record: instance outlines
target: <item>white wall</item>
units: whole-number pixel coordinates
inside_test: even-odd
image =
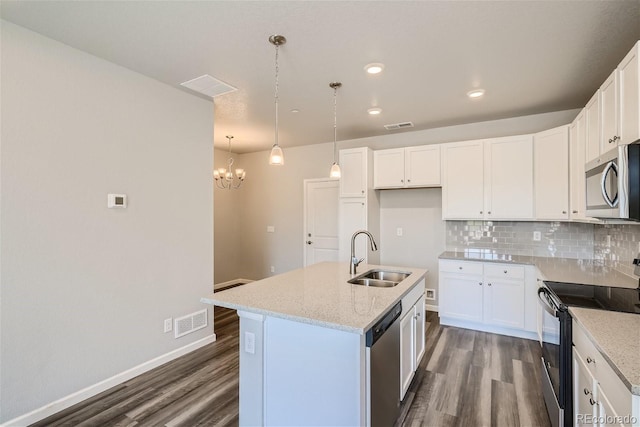
[[[269,267],[274,266],[276,274],[303,267],[303,179],[328,177],[330,168],[333,161],[332,143],[290,148],[284,147],[285,164],[281,166],[271,166],[268,162],[268,152],[260,152],[241,155],[239,160],[247,172],[247,178],[241,196],[241,208],[238,213],[241,219],[241,229],[240,233],[241,251],[240,259],[242,277],[250,279],[259,279],[273,275]],[[275,227],[275,233],[267,233],[266,228],[269,224]],[[218,245],[216,251],[222,250]]]
[[[245,190],[246,183],[237,189],[225,189],[215,188],[214,227],[214,245],[215,249],[214,266],[214,283],[220,283],[244,277],[242,273],[242,261],[240,244],[242,203],[241,198]],[[228,168],[229,153],[225,150],[214,149],[214,168]],[[244,167],[237,154],[231,154],[234,161],[234,167]],[[247,181],[255,178],[250,171],[247,171]]]
[[[0,422],[7,421],[213,333],[210,327],[179,339],[163,332],[163,320],[205,308],[198,298],[210,292],[213,281],[212,103],[190,95],[7,22],[1,22],[1,121],[0,171],[1,195],[0,226],[1,388]],[[106,209],[107,193],[123,192],[129,196],[129,208],[121,210]]]
[[[445,251],[445,223],[442,219],[442,193],[441,188],[424,188],[422,189],[385,190],[380,191],[380,264],[385,265],[423,268],[428,270],[426,282],[426,288],[436,290],[436,297],[439,296],[438,287],[438,256]],[[427,301],[427,305],[438,305],[437,301]],[[397,228],[402,228],[402,236],[397,236]]]

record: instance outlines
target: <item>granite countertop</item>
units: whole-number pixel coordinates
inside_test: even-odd
[[[490,250],[477,249],[464,252],[447,251],[442,253],[439,258],[456,260],[493,262],[532,265],[536,266],[542,275],[542,279],[557,282],[593,285],[635,288],[639,286],[638,278],[631,277],[611,268],[604,266],[597,261],[577,259],[536,257],[532,256],[511,255]]]
[[[616,372],[620,378],[630,390],[632,394],[640,395],[640,315],[584,308],[570,307],[569,311],[572,316],[582,327],[590,339]]]
[[[380,288],[357,285],[347,283],[352,277],[349,273],[349,263],[324,262],[212,294],[200,299],[204,303],[336,329],[363,334],[395,304],[399,301],[426,275],[427,271],[422,269],[361,264],[358,268],[359,274],[375,268],[382,268],[386,270],[410,272],[410,276],[393,288]]]

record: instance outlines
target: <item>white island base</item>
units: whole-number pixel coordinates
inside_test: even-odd
[[[240,399],[239,422],[241,426],[255,426],[268,425],[273,426],[298,425],[369,425],[366,419],[367,385],[365,335],[246,312],[238,311],[240,319]]]

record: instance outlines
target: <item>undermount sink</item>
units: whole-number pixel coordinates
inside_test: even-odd
[[[392,271],[379,270],[377,269],[368,271],[348,281],[348,283],[364,286],[377,287],[393,287],[399,284],[403,280],[411,274],[411,273]]]

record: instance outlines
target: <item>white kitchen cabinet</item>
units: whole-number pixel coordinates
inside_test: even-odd
[[[440,149],[439,144],[374,151],[374,189],[440,186]]]
[[[584,108],[577,116],[569,127],[569,194],[569,199],[570,219],[575,220],[586,220],[586,202],[585,198],[586,186],[585,174],[586,152],[586,113]]]
[[[401,188],[405,186],[405,148],[378,150],[374,151],[374,188]]]
[[[400,356],[401,400],[403,399],[409,387],[425,351],[425,299],[423,293],[416,302],[407,309],[403,308],[403,312],[400,324]]]
[[[516,329],[524,329],[525,325],[525,303],[524,266],[517,266],[498,264],[485,264],[484,281],[486,285],[484,289],[483,300],[484,309],[483,320],[486,324]]]
[[[485,219],[533,219],[533,204],[533,140],[531,134],[513,137],[499,138],[486,140],[484,144],[484,203]]]
[[[600,93],[598,90],[588,102],[584,108],[585,114],[586,132],[585,136],[586,140],[586,162],[593,160],[600,155],[601,130],[600,125]]]
[[[349,149],[340,150],[339,155],[339,160],[341,168],[340,189],[340,197],[365,197],[368,187],[368,170],[371,160],[370,152],[371,150],[365,147]]]
[[[601,129],[600,152],[602,154],[618,146],[619,132],[618,127],[619,123],[618,72],[616,68],[605,81],[600,88],[601,121],[600,124]]]
[[[444,144],[442,148],[443,172],[443,219],[488,219],[492,220],[533,219],[533,144],[531,135],[517,136],[491,139],[484,141],[471,141],[459,143]]]
[[[633,48],[625,57],[618,66],[619,90],[619,128],[620,144],[628,144],[640,139],[640,70],[639,66],[640,56],[640,42],[637,42]]]
[[[379,241],[379,205],[378,196],[372,188],[373,151],[366,147],[352,149],[340,150],[341,175],[340,184],[339,213],[338,229],[339,233],[339,260],[346,262],[350,260],[351,238],[354,232],[362,229],[367,230]],[[364,236],[360,236],[356,239],[355,254],[358,258],[363,258],[366,262],[375,264],[379,263],[379,251],[372,251]]]
[[[569,216],[569,141],[568,126],[566,125],[535,134],[534,139],[534,163],[536,220],[567,220]]]
[[[442,145],[442,205],[443,219],[484,219],[484,181],[483,140],[476,140]]]
[[[597,392],[596,387],[597,383],[582,360],[582,358],[577,350],[573,348],[572,358],[573,368],[573,392],[574,422],[575,426],[593,426],[592,420],[597,416],[596,397]]]
[[[634,401],[637,396],[633,396],[606,359],[595,346],[579,323],[574,319],[572,323],[573,351],[573,367],[574,383],[573,387],[574,401],[574,414],[576,425],[591,425],[584,415],[595,415],[598,421],[619,421],[612,424],[597,423],[601,426],[624,425],[619,423],[626,417],[635,416],[636,420],[633,425],[640,425],[638,417],[640,410],[639,401]]]
[[[439,314],[441,324],[528,338],[535,338],[536,330],[537,288],[535,278],[535,267],[529,266],[489,262],[448,260],[443,258],[439,263],[439,289],[440,293]]]

